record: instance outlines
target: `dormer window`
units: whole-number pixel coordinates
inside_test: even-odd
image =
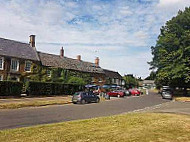
[[[27,72],[31,72],[31,68],[32,62],[30,61],[26,61],[25,64],[25,71]]]
[[[4,58],[2,57],[0,57],[0,70],[3,70],[4,68]]]
[[[18,71],[19,69],[19,61],[16,59],[11,59],[11,71]]]

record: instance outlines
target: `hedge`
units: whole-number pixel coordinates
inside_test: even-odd
[[[0,81],[0,96],[20,96],[22,91],[23,83],[21,82],[5,81]]]
[[[71,95],[78,91],[81,91],[84,87],[80,85],[72,84],[53,83],[41,82],[28,82],[26,86],[27,94],[30,95]]]

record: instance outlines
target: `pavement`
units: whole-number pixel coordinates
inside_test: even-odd
[[[183,114],[190,115],[190,102],[182,102],[176,101],[172,101],[170,102],[158,105],[152,107],[146,108],[142,110],[139,111],[146,112],[150,112],[165,113],[172,113]]]
[[[170,102],[169,100],[163,100],[160,95],[159,95],[155,93],[150,93],[150,95],[146,95],[138,97],[131,97],[119,98],[109,101],[100,102],[99,104],[94,103],[90,104],[80,105],[81,104],[72,105],[74,104],[62,105],[55,105],[53,106],[25,108],[9,110],[0,110],[0,129],[8,129],[22,127],[37,125],[42,124],[46,124],[60,122],[76,120],[93,118],[96,117],[108,116],[120,114],[130,112],[137,110],[148,108],[153,106],[165,103]]]

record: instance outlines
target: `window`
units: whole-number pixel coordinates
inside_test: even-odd
[[[0,81],[3,81],[3,75],[0,75]]]
[[[13,81],[20,81],[20,78],[17,76],[10,76],[10,80]]]
[[[31,72],[31,68],[32,62],[30,61],[26,61],[25,64],[25,71],[27,72]]]
[[[51,70],[47,69],[47,71],[46,72],[48,77],[51,77]]]
[[[101,77],[100,79],[99,77],[98,82],[102,82],[103,81]]]
[[[14,71],[18,71],[19,69],[19,61],[15,59],[11,59],[11,70]]]
[[[0,57],[0,70],[3,70],[4,64],[4,58],[2,57]]]

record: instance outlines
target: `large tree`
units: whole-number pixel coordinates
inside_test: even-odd
[[[138,87],[139,86],[138,79],[136,78],[132,75],[125,75],[123,78],[125,82],[125,86],[128,90],[128,88]]]
[[[152,51],[153,59],[150,63],[152,69],[157,69],[156,81],[157,85],[167,85],[186,88],[190,86],[190,8],[186,8],[183,12],[179,11],[176,17],[174,17],[170,20],[161,28],[161,32],[158,38],[156,45],[153,47],[151,47]]]

